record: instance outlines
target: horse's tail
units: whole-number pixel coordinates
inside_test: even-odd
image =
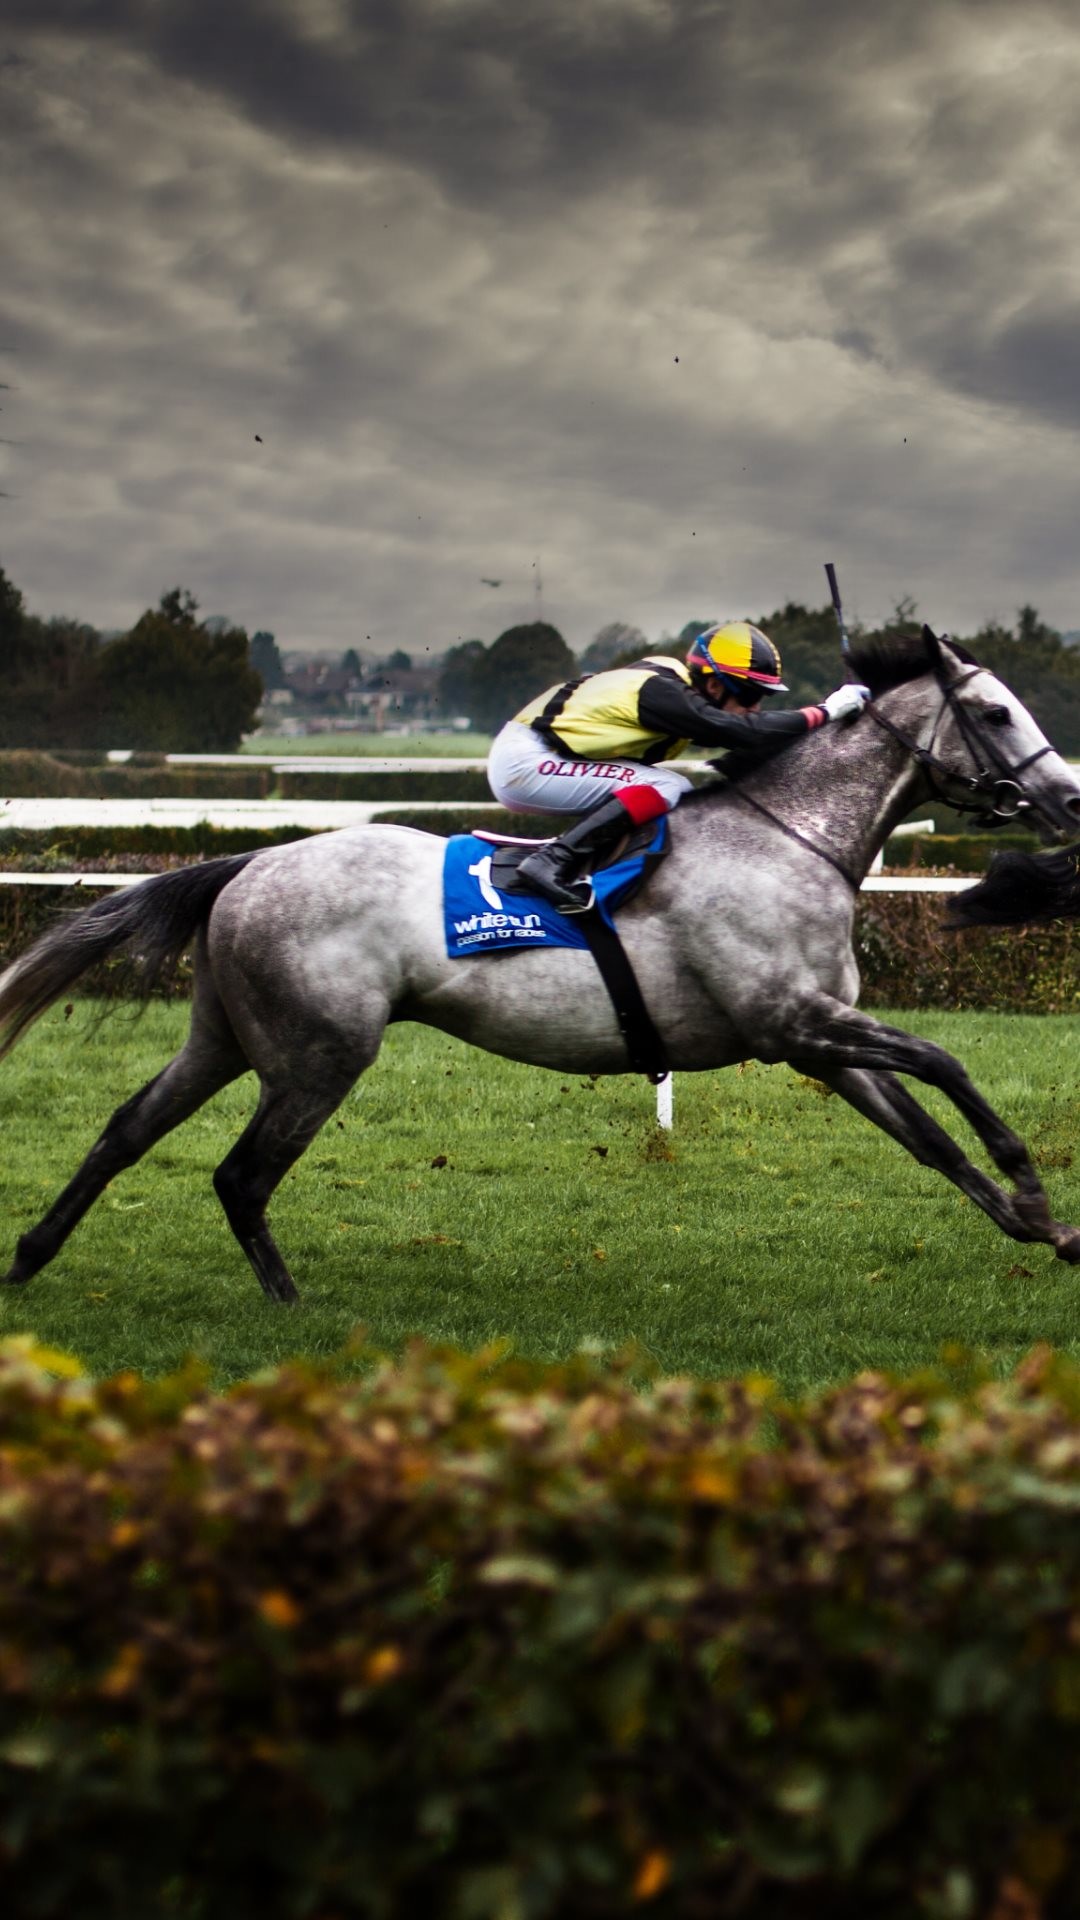
[[[0,976],[0,1059],[7,1054],[30,1025],[90,968],[121,948],[130,949],[138,994],[145,998],[172,967],[208,915],[215,899],[256,853],[252,851],[207,861],[150,878],[102,899],[49,930]]]
[[[951,930],[974,925],[1007,925],[1033,920],[1076,917],[1080,914],[1080,873],[1076,849],[1033,854],[1010,850],[994,855],[985,879],[953,898],[946,924]]]

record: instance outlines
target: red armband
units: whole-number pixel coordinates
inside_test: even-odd
[[[807,722],[808,730],[813,730],[826,723],[828,717],[826,709],[820,705],[805,707],[800,710]]]
[[[635,786],[622,786],[613,790],[613,797],[619,801],[635,825],[641,825],[666,813],[670,808],[669,803],[657,789],[649,785]]]

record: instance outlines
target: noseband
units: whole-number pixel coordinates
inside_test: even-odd
[[[934,671],[943,699],[926,747],[921,745],[871,704],[865,710],[878,726],[892,735],[929,775],[933,797],[956,811],[973,811],[988,823],[1002,824],[1017,817],[1022,808],[1029,807],[1018,776],[1054,749],[1047,742],[1019,763],[1008,763],[988,734],[965,709],[957,697],[958,690],[986,668],[975,666],[951,681],[940,667]],[[947,709],[951,712],[977,771],[971,776],[950,770],[933,751],[934,741]],[[968,798],[955,798],[938,780],[961,786]],[[978,797],[989,800],[990,806],[970,805]]]

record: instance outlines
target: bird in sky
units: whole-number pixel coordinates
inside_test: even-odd
[[[492,588],[498,588],[502,584],[501,580],[493,579],[482,577],[480,582]]]
[[[263,444],[262,436],[260,434],[256,433],[254,437],[256,442]]]

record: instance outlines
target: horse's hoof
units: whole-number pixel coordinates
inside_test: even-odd
[[[17,1261],[0,1279],[0,1286],[18,1286],[25,1285],[32,1276],[31,1270],[21,1270]]]
[[[1055,1235],[1054,1245],[1057,1257],[1071,1264],[1080,1264],[1080,1229],[1064,1228],[1059,1235]]]

